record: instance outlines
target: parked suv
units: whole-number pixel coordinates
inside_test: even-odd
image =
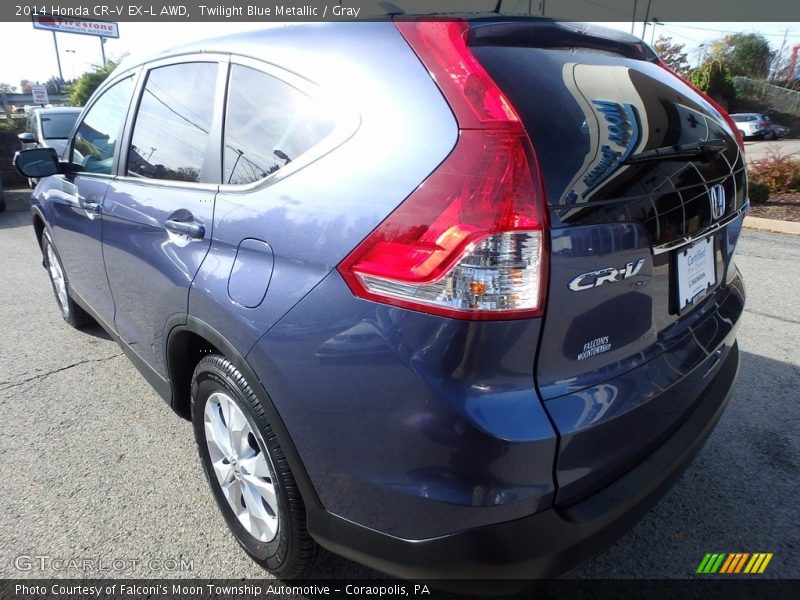
[[[409,20],[293,26],[199,43],[115,70],[85,108],[62,162],[50,148],[20,152],[14,162],[27,177],[43,177],[32,196],[33,223],[62,316],[76,328],[97,320],[178,414],[192,420],[203,469],[228,526],[251,557],[280,577],[296,575],[311,563],[318,545],[392,575],[409,578],[456,577],[555,577],[597,553],[627,531],[668,488],[708,437],[726,404],[738,370],[736,328],[746,297],[733,257],[748,200],[745,167],[734,124],[722,109],[669,71],[641,40],[615,32],[532,18],[485,17],[462,20]]]
[[[738,113],[730,115],[745,138],[758,138],[766,140],[775,140],[788,134],[788,128],[773,123],[768,115],[757,113]]]

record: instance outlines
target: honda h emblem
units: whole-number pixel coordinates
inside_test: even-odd
[[[716,184],[708,190],[711,208],[712,219],[716,220],[722,217],[725,212],[726,206],[726,196],[724,187],[720,184]]]

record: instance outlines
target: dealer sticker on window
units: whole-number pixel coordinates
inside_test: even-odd
[[[677,259],[679,306],[681,310],[688,305],[703,297],[710,287],[714,285],[716,281],[713,236],[710,236],[678,252]]]

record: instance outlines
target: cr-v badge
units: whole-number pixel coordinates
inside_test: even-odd
[[[582,274],[574,278],[569,284],[569,288],[573,291],[582,291],[598,287],[608,282],[617,282],[631,277],[637,274],[641,269],[644,263],[644,259],[640,259],[635,263],[627,263],[624,268],[618,269],[611,267],[595,271]]]
[[[711,206],[711,211],[713,220],[716,220],[722,217],[725,211],[726,205],[726,195],[724,187],[720,184],[717,184],[710,188],[708,192]]]

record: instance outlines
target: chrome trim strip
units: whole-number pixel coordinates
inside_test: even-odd
[[[713,233],[724,227],[746,212],[749,208],[749,199],[742,207],[721,221],[714,223],[710,226],[692,236],[686,237],[652,248],[652,254],[657,255],[672,251],[692,243]]]

